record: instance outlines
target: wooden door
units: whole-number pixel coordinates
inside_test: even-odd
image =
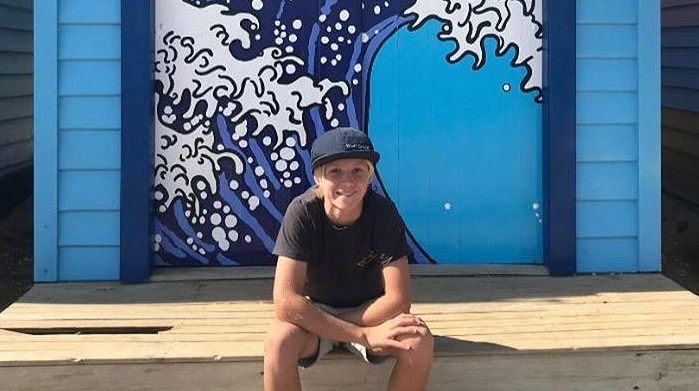
[[[377,168],[386,193],[396,202],[414,239],[425,255],[438,263],[542,263],[541,107],[538,90],[521,88],[527,76],[527,68],[511,66],[518,60],[517,47],[499,48],[498,36],[485,37],[482,42],[482,53],[467,55],[456,61],[447,60],[454,44],[437,39],[444,27],[440,22],[430,21],[413,31],[405,27],[387,41],[373,63],[370,84],[369,132],[379,150],[388,152]]]

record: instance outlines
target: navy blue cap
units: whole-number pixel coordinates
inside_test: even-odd
[[[364,132],[351,128],[338,128],[326,132],[318,137],[314,142],[311,149],[311,161],[313,170],[320,166],[335,160],[341,159],[354,158],[364,159],[376,164],[380,157],[379,153],[375,151],[373,145],[368,137]]]

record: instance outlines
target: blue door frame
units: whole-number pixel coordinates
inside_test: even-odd
[[[544,264],[552,275],[570,275],[576,271],[576,180],[575,176],[576,148],[576,102],[575,98],[576,72],[575,66],[576,42],[576,1],[544,0],[544,59],[542,148],[544,224]],[[153,36],[154,0],[146,1],[121,0],[122,81],[121,210],[121,228],[120,277],[123,282],[136,283],[149,280],[153,255],[151,239],[153,216],[152,204],[153,142],[153,39],[146,39]]]

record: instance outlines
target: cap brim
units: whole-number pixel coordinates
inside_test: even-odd
[[[369,161],[375,164],[379,161],[380,156],[378,152],[369,150],[365,151],[352,151],[340,152],[325,156],[316,160],[312,162],[312,168],[314,169],[318,167],[333,161],[343,159],[364,159]]]

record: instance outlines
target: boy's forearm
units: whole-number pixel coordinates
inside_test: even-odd
[[[293,295],[295,296],[286,298],[283,303],[275,304],[277,318],[283,321],[294,324],[314,334],[331,339],[346,342],[354,342],[362,344],[366,344],[366,337],[364,327],[359,324],[343,318],[329,314],[319,308],[309,300],[301,296]]]
[[[410,301],[399,297],[383,295],[378,298],[363,305],[358,308],[336,315],[341,319],[356,325],[364,327],[369,327],[376,326],[402,313],[410,313]]]

